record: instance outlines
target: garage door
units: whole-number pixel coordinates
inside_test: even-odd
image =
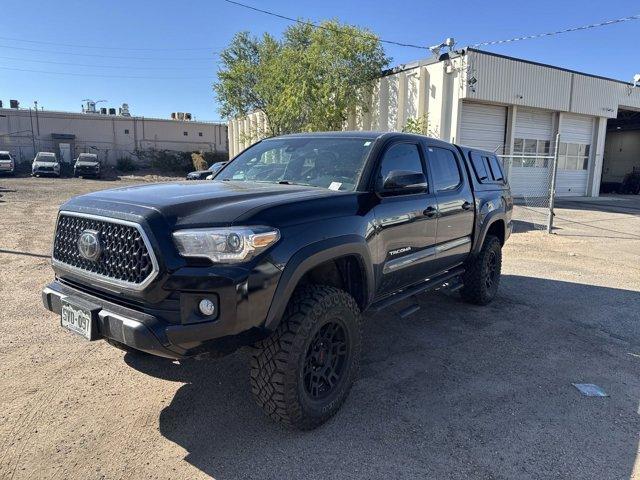
[[[549,183],[550,150],[553,133],[553,112],[537,109],[517,107],[514,132],[514,142],[513,155],[506,158],[510,161],[509,176],[509,181],[513,194],[517,197],[546,195]]]
[[[591,145],[594,127],[594,117],[564,113],[562,117],[560,133],[561,137],[556,185],[556,195],[561,196],[583,196],[587,194],[588,178],[588,173],[591,160]]]
[[[478,103],[464,102],[462,108],[460,135],[460,144],[493,152],[502,153],[502,149],[505,139],[507,108],[503,106],[498,106]]]

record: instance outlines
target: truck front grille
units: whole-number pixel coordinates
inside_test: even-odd
[[[58,219],[53,250],[53,262],[61,267],[107,283],[120,285],[135,289],[140,289],[147,285],[157,274],[157,264],[150,246],[140,225],[130,222],[67,212],[61,212]],[[97,235],[100,253],[95,260],[86,259],[80,252],[79,243],[80,236],[86,231],[91,231]]]

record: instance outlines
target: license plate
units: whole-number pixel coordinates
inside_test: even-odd
[[[63,302],[61,313],[61,325],[75,333],[81,335],[87,339],[92,340],[92,317],[91,312],[75,305]]]

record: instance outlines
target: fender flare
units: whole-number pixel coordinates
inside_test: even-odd
[[[316,242],[306,246],[296,252],[286,264],[275,291],[264,325],[267,330],[275,330],[279,324],[291,297],[301,278],[308,272],[315,267],[330,260],[350,255],[356,256],[359,260],[364,273],[366,285],[366,304],[370,303],[374,290],[374,274],[368,246],[364,238],[357,235],[345,235]]]
[[[505,214],[502,209],[497,209],[499,210],[494,210],[487,214],[482,221],[481,227],[478,234],[472,254],[476,254],[479,253],[485,240],[488,231],[491,226],[497,221],[503,221],[505,230],[503,234],[506,239],[506,235],[507,223]]]

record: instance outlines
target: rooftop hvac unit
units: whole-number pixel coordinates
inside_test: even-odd
[[[121,107],[119,109],[119,114],[122,116],[131,116],[129,111],[129,107],[127,103],[123,103]]]
[[[176,120],[177,118],[177,114],[176,112],[172,112],[171,115],[171,119]]]
[[[18,109],[19,107],[19,101],[17,100],[11,99],[10,102],[10,108],[14,109]]]
[[[107,115],[107,108],[105,107],[101,107],[100,110],[100,114],[105,115]]]
[[[187,112],[187,113],[184,114],[184,120],[188,121],[192,120],[192,114]]]
[[[1,99],[0,102],[0,108],[3,108],[3,103]]]
[[[116,108],[110,108],[108,109],[109,115],[116,115]]]

